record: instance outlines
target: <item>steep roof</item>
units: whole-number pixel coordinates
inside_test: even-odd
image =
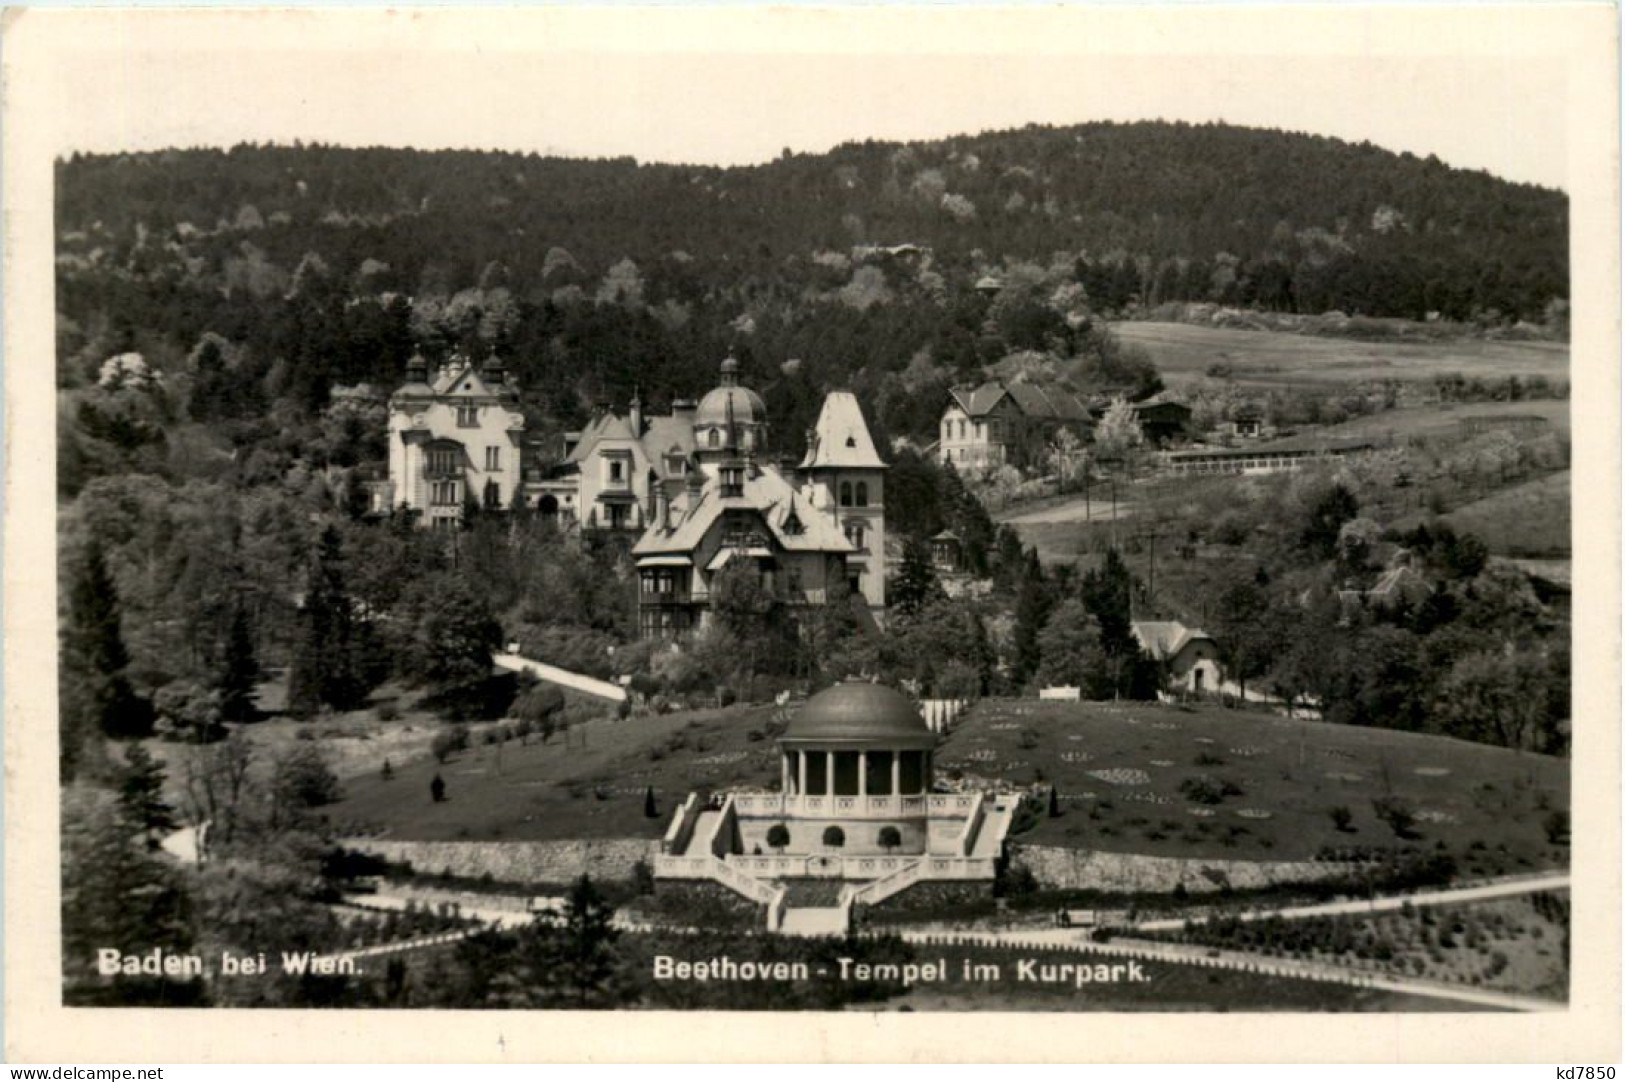
[[[565,461],[579,464],[590,458],[600,443],[606,440],[639,441],[656,474],[663,478],[669,475],[666,457],[674,451],[685,458],[693,451],[695,444],[692,424],[686,417],[658,416],[646,420],[646,430],[639,436],[634,434],[629,416],[606,413],[590,421],[583,429],[576,446]]]
[[[1009,383],[1007,390],[1026,416],[1034,419],[1064,421],[1088,421],[1090,417],[1089,404],[1084,398],[1072,391],[1058,385],[1024,381]]]
[[[1004,397],[1009,396],[1025,416],[1037,420],[1086,422],[1091,419],[1090,404],[1084,397],[1058,384],[1029,381],[1014,381],[1007,383],[993,379],[973,389],[955,389],[950,392],[956,403],[971,417],[982,416],[992,411]]]
[[[1132,633],[1143,649],[1155,659],[1162,660],[1173,658],[1186,646],[1197,640],[1211,640],[1211,636],[1199,629],[1189,628],[1177,621],[1132,621],[1131,626]]]
[[[973,417],[984,415],[991,411],[1006,394],[1006,388],[998,381],[989,381],[973,389],[967,388],[955,388],[950,391],[950,395],[966,414]]]
[[[731,509],[754,510],[761,514],[778,545],[788,551],[852,554],[855,550],[838,527],[815,509],[774,466],[763,466],[747,473],[740,496],[723,497],[719,478],[708,477],[698,496],[667,529],[653,524],[633,546],[633,557],[676,552],[689,553],[698,547],[719,515]],[[798,533],[786,528],[792,518],[801,525]]]
[[[886,468],[875,447],[856,396],[849,392],[835,391],[826,395],[806,455],[801,464],[801,468],[841,467],[846,468]]]

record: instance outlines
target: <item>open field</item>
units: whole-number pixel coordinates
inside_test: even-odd
[[[1567,850],[1548,843],[1541,823],[1546,810],[1568,807],[1568,762],[1431,736],[1338,726],[1205,706],[1189,710],[1155,704],[1074,704],[992,699],[976,705],[938,753],[940,775],[1030,785],[1041,777],[1059,785],[1064,814],[1042,818],[1016,841],[1126,852],[1278,860],[1309,859],[1327,847],[1439,847],[1454,852],[1464,874],[1486,875],[1566,866]],[[355,776],[331,814],[345,828],[423,840],[537,840],[601,837],[658,837],[688,791],[737,785],[773,786],[778,778],[771,708],[738,708],[591,723],[546,745],[479,745],[439,767],[431,760],[396,765],[394,778]],[[1401,840],[1376,818],[1371,801],[1389,794],[1409,804],[1418,815],[1414,836]],[[1180,792],[1187,778],[1230,783],[1241,791],[1209,805]],[[447,782],[449,800],[432,804],[427,785],[437,769]],[[1353,815],[1349,831],[1336,830],[1328,809],[1345,804]],[[659,818],[643,816],[643,791],[655,789]]]
[[[1567,849],[1549,843],[1541,823],[1548,810],[1568,807],[1568,761],[1425,735],[1335,725],[1203,706],[1187,709],[1153,704],[1076,704],[990,699],[974,706],[938,754],[938,770],[1026,785],[1042,778],[1059,786],[1063,815],[1042,820],[1016,841],[1125,852],[1279,860],[1309,859],[1328,848],[1413,846],[1451,851],[1465,875],[1488,875],[1567,866]],[[1375,814],[1371,801],[1388,795],[1406,803],[1417,816],[1413,838],[1399,839]],[[1353,816],[1348,831],[1336,829],[1329,810],[1344,805]],[[1227,783],[1240,791],[1207,804]]]
[[[1463,431],[1462,422],[1467,419],[1536,416],[1546,419],[1553,432],[1566,437],[1571,429],[1569,401],[1558,399],[1538,399],[1515,402],[1443,403],[1392,409],[1359,417],[1334,425],[1307,428],[1290,440],[1295,444],[1310,440],[1338,441],[1364,439],[1385,443],[1458,435]],[[1258,446],[1265,447],[1286,441],[1265,441]]]
[[[1565,470],[1510,487],[1451,511],[1445,518],[1455,529],[1473,533],[1482,539],[1494,554],[1515,557],[1566,557],[1572,552],[1571,474]]]
[[[1263,388],[1351,383],[1368,380],[1429,380],[1449,372],[1484,379],[1539,376],[1556,381],[1568,379],[1569,347],[1565,343],[1464,340],[1446,342],[1366,341],[1156,322],[1122,322],[1112,324],[1112,331],[1124,342],[1143,346],[1170,387],[1203,376],[1212,364],[1228,364],[1235,383]]]

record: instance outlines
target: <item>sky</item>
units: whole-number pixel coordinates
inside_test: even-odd
[[[1161,118],[1279,128],[1373,143],[1518,180],[1565,188],[1571,108],[1562,46],[1495,10],[1367,11],[1134,9],[961,11],[893,9],[866,11],[671,10],[528,13],[465,11],[453,15],[304,12],[122,13],[104,17],[95,34],[58,34],[51,65],[53,137],[59,153],[297,140],[355,145],[498,148],[582,156],[632,155],[640,160],[738,164],[769,160],[785,148],[814,153],[851,139],[922,139],[1024,125]]]

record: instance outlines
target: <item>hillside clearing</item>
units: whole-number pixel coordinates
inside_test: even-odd
[[[1451,372],[1483,379],[1541,376],[1553,381],[1569,378],[1569,346],[1563,343],[1462,340],[1448,342],[1366,341],[1156,322],[1116,322],[1111,327],[1122,342],[1142,345],[1170,387],[1201,378],[1215,364],[1228,365],[1234,382],[1264,389],[1303,385],[1345,384],[1369,380],[1428,380]]]

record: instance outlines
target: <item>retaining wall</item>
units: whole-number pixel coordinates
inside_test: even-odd
[[[632,878],[634,866],[641,860],[651,863],[659,848],[659,841],[632,839],[598,839],[522,842],[407,841],[383,839],[355,838],[342,840],[343,847],[395,862],[406,862],[419,874],[447,874],[474,879],[487,875],[500,882],[561,884],[570,882],[584,874],[596,880],[626,880]]]
[[[1215,892],[1227,885],[1234,889],[1255,889],[1284,884],[1314,882],[1345,877],[1357,870],[1355,865],[1332,862],[1290,861],[1257,861],[1167,857],[1026,845],[1012,846],[1012,862],[1029,868],[1042,887],[1054,889],[1092,889],[1116,893],[1141,892],[1169,892],[1182,883],[1188,893]]]

